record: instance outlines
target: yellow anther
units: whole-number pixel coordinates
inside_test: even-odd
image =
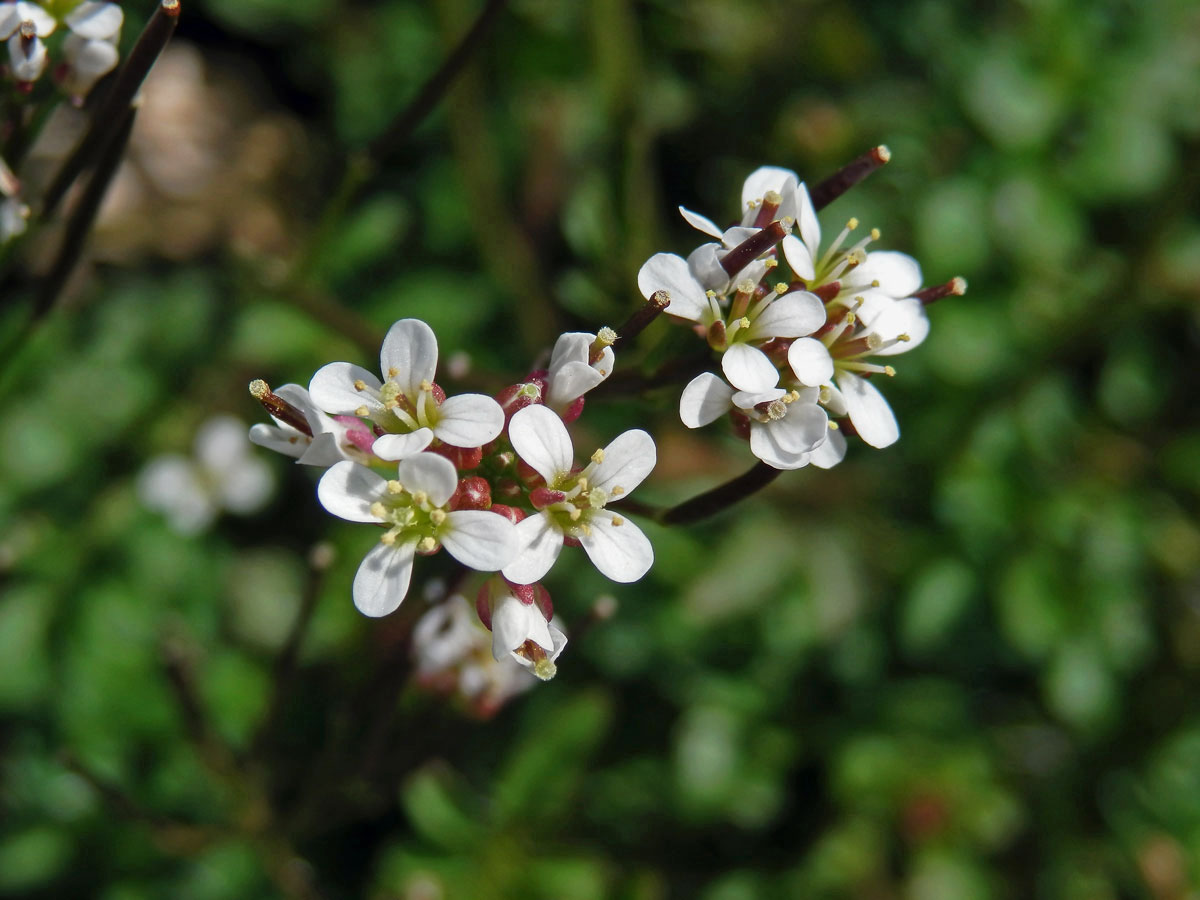
[[[873,279],[870,285],[874,288],[878,288],[880,287],[880,283],[877,279]]]
[[[590,457],[592,462],[599,464],[603,462],[605,457],[603,449],[597,449]]]
[[[569,514],[569,518],[573,521],[577,521],[581,518],[582,512],[579,508],[572,508]]]
[[[447,513],[442,509],[436,508],[430,511],[430,521],[435,526],[439,526],[443,524],[447,517]]]
[[[911,337],[907,333],[903,333],[897,336],[896,340],[902,342],[907,342],[911,341]]]
[[[716,292],[710,289],[706,291],[706,297],[709,299],[715,299],[717,296]]]
[[[588,490],[588,479],[584,477],[579,478],[577,483],[580,493],[586,493]]]
[[[364,417],[368,416],[369,412],[368,408],[364,405],[359,407],[354,410],[354,414],[359,417]]]
[[[872,228],[870,233],[872,240],[877,241],[881,238],[881,231],[877,228]]]
[[[766,267],[768,271],[778,266],[779,264],[778,260],[774,258],[769,258],[762,261]]]
[[[739,328],[746,329],[750,327],[751,323],[749,317],[743,317],[738,320],[738,324]]]
[[[763,201],[774,206],[779,206],[782,202],[782,198],[780,194],[773,190],[768,190],[763,197]]]
[[[840,426],[837,422],[833,420],[829,420],[828,424],[829,430],[840,430]]]
[[[624,519],[618,516],[613,516],[611,521],[611,525],[615,527],[620,526],[624,524]]]
[[[788,292],[789,288],[788,284],[781,282],[775,283],[774,290],[777,295],[782,295]]]
[[[848,222],[846,226],[848,230],[855,230],[860,225],[859,220],[855,217],[851,217]]]
[[[433,384],[427,380],[422,380],[419,385],[420,390],[427,392],[432,391]]]
[[[884,374],[890,377],[894,377],[896,375],[896,371],[893,367],[889,365],[884,367]]]
[[[614,486],[610,492],[610,496],[615,497],[621,496],[626,492],[624,488],[620,486]]]
[[[365,382],[361,379],[356,379],[353,386],[356,391],[362,391],[366,390],[367,386]]]
[[[396,535],[394,532],[389,530],[380,536],[380,542],[388,546],[394,545],[396,541]]]
[[[385,519],[388,513],[388,509],[381,501],[376,501],[370,505],[370,511],[373,516],[379,519]]]
[[[428,503],[428,494],[422,490],[418,490],[412,494],[414,503],[419,506],[423,506]]]
[[[405,490],[402,483],[397,480],[389,480],[386,485],[388,492],[393,495],[401,493]]]
[[[584,536],[590,537],[592,533],[590,525],[586,524],[581,525],[581,530]]]
[[[437,542],[432,536],[425,536],[418,542],[417,549],[423,553],[432,553],[437,547]]]
[[[394,378],[400,374],[399,369],[393,366],[388,368],[387,375],[388,378]]]

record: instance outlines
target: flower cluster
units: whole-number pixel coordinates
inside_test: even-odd
[[[903,253],[867,249],[879,236],[878,231],[851,243],[859,222],[852,218],[825,250],[821,250],[821,229],[807,186],[790,170],[766,166],[751,173],[743,185],[741,219],[724,231],[707,218],[680,206],[685,221],[717,241],[702,244],[685,259],[669,252],[656,254],[639,270],[639,286],[646,299],[665,293],[669,300],[667,314],[688,322],[720,357],[722,376],[703,372],[684,387],[679,408],[681,420],[691,429],[707,425],[728,413],[757,458],[775,469],[795,469],[810,464],[827,468],[840,462],[846,451],[845,433],[856,434],[872,447],[883,448],[897,441],[900,430],[888,402],[870,379],[875,375],[894,376],[894,368],[871,359],[896,355],[918,346],[930,331],[924,303],[950,292],[963,293],[961,278],[945,288],[921,293],[921,270],[916,261]],[[781,256],[790,277],[780,278]]]
[[[251,440],[324,470],[316,493],[327,511],[346,520],[374,525],[381,536],[358,568],[351,593],[362,613],[378,617],[395,611],[408,592],[416,557],[445,550],[467,569],[491,574],[479,585],[473,618],[460,594],[424,615],[416,636],[418,669],[429,683],[450,684],[463,698],[508,696],[497,672],[523,669],[544,680],[553,676],[566,639],[542,582],[561,555],[580,548],[602,575],[621,584],[643,578],[655,560],[650,540],[624,513],[647,511],[641,504],[620,505],[656,466],[655,440],[643,429],[627,430],[579,462],[568,428],[584,411],[585,396],[613,373],[618,334],[609,328],[560,335],[545,365],[496,394],[449,394],[437,383],[438,345],[431,327],[415,318],[394,323],[383,341],[378,374],[351,362],[332,362],[317,371],[307,388],[288,384],[273,392],[262,380],[250,387],[275,422],[252,427]],[[727,414],[762,465],[753,472],[836,466],[846,454],[848,434],[882,449],[899,439],[897,420],[874,382],[895,372],[883,359],[919,346],[929,332],[926,303],[966,288],[961,279],[922,291],[920,266],[904,253],[874,249],[879,232],[854,240],[859,223],[852,219],[825,249],[812,194],[791,170],[766,166],[750,174],[743,187],[740,217],[729,229],[681,206],[684,220],[711,239],[686,256],[656,253],[640,269],[637,284],[648,303],[621,328],[626,343],[660,313],[689,325],[717,356],[720,371],[697,374],[683,389],[678,412],[686,426],[697,429]],[[814,189],[824,203],[858,179],[844,176]],[[481,628],[491,631],[491,663],[509,670],[481,665]],[[686,503],[657,515],[667,525],[686,520]],[[886,148],[875,148],[871,166],[887,161]]]
[[[654,560],[650,543],[638,527],[609,508],[642,482],[657,461],[654,442],[644,430],[629,430],[576,466],[567,425],[582,414],[585,394],[612,374],[616,333],[564,333],[556,342],[547,365],[493,397],[481,394],[450,395],[437,383],[438,345],[432,328],[418,319],[401,319],[389,329],[381,349],[379,375],[351,362],[332,362],[316,372],[307,389],[290,383],[274,391],[263,381],[252,382],[251,391],[274,420],[250,429],[251,441],[326,470],[318,483],[318,501],[334,516],[380,528],[380,539],[360,564],[351,590],[356,607],[367,616],[383,616],[397,609],[408,592],[416,558],[445,550],[467,569],[496,574],[483,583],[476,608],[479,621],[492,631],[494,659],[515,662],[542,679],[551,678],[567,637],[554,623],[549,595],[541,584],[565,546],[581,547],[602,574],[617,582],[641,579]]]
[[[6,40],[9,72],[18,85],[29,86],[40,78],[47,66],[49,55],[44,39],[56,33],[62,25],[69,33],[61,45],[61,64],[54,72],[64,90],[73,97],[83,97],[101,77],[116,67],[119,57],[117,46],[124,17],[121,8],[115,3],[90,0],[43,0],[39,3],[27,0],[0,2],[0,39]]]

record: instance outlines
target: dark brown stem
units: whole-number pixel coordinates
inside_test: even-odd
[[[761,461],[748,471],[721,485],[665,511],[658,519],[665,525],[678,525],[691,524],[717,514],[770,484],[780,475],[782,470],[776,469]]]
[[[729,251],[720,261],[721,266],[731,278],[752,262],[767,252],[786,237],[789,232],[780,221],[775,221],[766,226],[746,240]]]
[[[943,284],[922,289],[911,296],[913,296],[927,306],[947,296],[961,296],[967,291],[967,281],[960,277],[956,277]]]
[[[50,216],[76,178],[96,159],[104,155],[110,143],[117,139],[132,103],[147,74],[168,43],[176,27],[181,9],[180,0],[161,0],[160,4],[139,36],[103,100],[95,107],[90,125],[73,152],[65,161],[47,190],[42,202],[41,217]]]
[[[641,307],[631,315],[618,331],[618,341],[627,344],[635,338],[670,305],[670,295],[665,291],[656,291]]]
[[[812,188],[809,193],[813,208],[820,211],[855,185],[859,183],[890,160],[891,153],[886,146],[880,145],[857,158]]]
[[[94,169],[83,193],[68,219],[59,250],[49,270],[39,285],[31,316],[32,321],[38,321],[52,309],[79,261],[106,192],[114,177],[131,134],[136,116],[136,109],[127,108],[120,116],[119,128],[97,160]]]
[[[313,437],[311,428],[301,411],[273,392],[265,381],[261,379],[256,379],[250,383],[249,388],[251,395],[260,403],[270,416],[289,425],[309,437]]]
[[[471,59],[507,5],[508,0],[488,0],[471,27],[438,69],[421,88],[409,104],[368,147],[368,156],[374,163],[382,163],[396,151],[437,105],[455,79]]]

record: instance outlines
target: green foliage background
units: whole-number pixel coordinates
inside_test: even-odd
[[[199,46],[211,81],[232,80],[248,105],[238,129],[266,116],[291,115],[291,165],[273,189],[284,239],[267,250],[228,239],[179,258],[144,251],[98,265],[5,368],[0,417],[0,896],[210,900],[257,897],[486,898],[1161,898],[1200,897],[1200,415],[1200,220],[1200,12],[1190,0],[842,3],[776,0],[516,0],[446,101],[340,209],[322,219],[346,155],[383,131],[478,11],[470,0],[187,0],[177,40]],[[857,445],[838,469],[787,473],[761,496],[701,527],[651,530],[658,562],[641,584],[612,587],[593,572],[561,567],[547,580],[561,615],[578,628],[601,593],[617,597],[618,614],[574,637],[557,676],[482,723],[410,686],[403,640],[423,601],[414,593],[393,620],[365,621],[351,607],[349,580],[371,537],[317,509],[311,473],[272,457],[282,488],[265,512],[186,539],[138,504],[134,478],[149,457],[188,450],[196,426],[217,410],[260,419],[244,388],[251,377],[304,383],[327,360],[372,361],[374,337],[400,316],[428,319],[444,348],[472,353],[471,388],[497,388],[519,377],[559,330],[619,323],[637,306],[636,269],[655,250],[688,251],[696,242],[674,205],[730,216],[744,175],[761,163],[793,167],[811,184],[879,142],[894,161],[821,214],[829,234],[853,214],[921,261],[928,285],[965,275],[971,291],[931,307],[932,334],[886,386],[904,438],[885,452]],[[581,425],[602,443],[621,428],[643,426],[660,438],[660,468],[646,490],[660,503],[685,498],[749,466],[746,446],[718,433],[685,434],[671,389],[589,406]],[[285,696],[272,701],[279,656],[307,588],[307,548],[324,539],[337,548]],[[649,366],[682,340],[662,321],[618,365]],[[1,326],[13,332],[29,297],[10,280]],[[127,47],[146,12],[128,2]]]

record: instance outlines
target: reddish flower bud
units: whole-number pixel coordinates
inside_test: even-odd
[[[491,494],[490,487],[484,478],[477,476],[470,476],[460,480],[458,485],[448,504],[451,510],[465,509],[470,510],[488,510],[491,506]]]
[[[494,504],[490,507],[490,511],[504,516],[515,525],[522,521],[526,516],[526,512],[516,507],[500,504]]]
[[[580,416],[584,408],[585,398],[581,396],[574,400],[560,413],[560,417],[565,424],[569,424],[577,420]]]
[[[530,500],[535,509],[541,510],[550,505],[561,502],[566,499],[565,493],[542,486],[533,489],[530,494]]]
[[[436,453],[447,459],[461,471],[469,471],[478,467],[482,461],[483,453],[482,448],[462,448],[442,443],[430,448],[432,452]]]

